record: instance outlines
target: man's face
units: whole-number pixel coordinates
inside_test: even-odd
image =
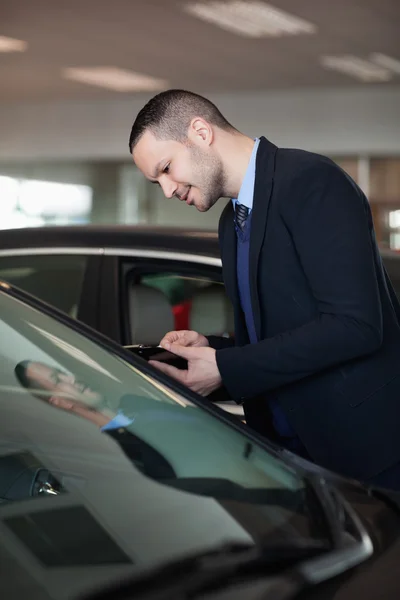
[[[76,381],[73,376],[39,362],[30,362],[26,370],[26,376],[32,384],[32,386],[39,394],[41,389],[50,393],[46,396],[46,400],[51,403],[54,403],[54,399],[58,399],[61,401],[66,399],[80,403],[89,408],[97,408],[102,400],[101,395],[91,389],[83,383]]]
[[[140,139],[133,150],[133,156],[134,162],[147,179],[160,185],[166,198],[176,197],[190,205],[194,205],[201,213],[209,210],[224,193],[224,177],[223,168],[220,160],[211,147],[196,141],[188,138],[187,143],[183,143],[172,140],[158,140],[148,129]]]

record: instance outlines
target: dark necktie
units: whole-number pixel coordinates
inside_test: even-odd
[[[249,209],[247,206],[240,204],[236,201],[235,208],[235,215],[237,226],[243,231],[244,226],[246,222],[249,213]]]

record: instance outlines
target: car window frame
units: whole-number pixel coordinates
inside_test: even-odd
[[[102,262],[102,248],[86,248],[82,247],[66,248],[50,248],[44,247],[42,248],[6,249],[0,249],[0,258],[28,257],[27,259],[36,256],[52,257],[57,256],[83,256],[86,260],[82,284],[79,297],[77,313],[77,319],[97,329],[99,312],[97,302],[92,300],[99,298],[100,284],[100,277]],[[58,310],[58,307],[54,307]]]
[[[167,272],[167,265],[170,265],[170,270],[174,271],[182,266],[182,269],[187,268],[186,274],[198,273],[204,276],[218,277],[222,283],[222,267],[220,258],[213,256],[192,254],[179,251],[145,249],[141,248],[122,249],[114,248],[105,248],[102,260],[99,291],[98,316],[98,330],[120,344],[125,345],[130,344],[130,336],[128,319],[124,319],[124,314],[128,314],[126,299],[126,283],[124,279],[128,271],[139,266],[158,265],[162,272]]]
[[[144,259],[140,258],[129,261],[125,259],[120,260],[119,269],[119,285],[120,295],[121,315],[127,315],[127,318],[121,320],[121,332],[123,343],[128,344],[132,343],[130,332],[129,318],[128,297],[128,284],[137,277],[139,281],[141,277],[148,274],[171,274],[179,276],[187,276],[208,279],[213,282],[223,284],[222,274],[222,270],[217,267],[195,263],[187,263],[181,260],[161,259]]]

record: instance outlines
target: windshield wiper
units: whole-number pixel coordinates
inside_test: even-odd
[[[144,573],[113,583],[105,589],[84,596],[81,600],[127,600],[131,598],[138,600],[145,600],[153,598],[191,598],[221,586],[243,580],[274,575],[289,569],[297,564],[333,550],[331,545],[326,542],[299,539],[295,543],[270,546],[239,544],[230,544],[219,546],[208,551],[182,558]]]

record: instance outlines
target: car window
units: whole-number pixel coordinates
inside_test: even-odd
[[[5,294],[0,292],[0,336],[8,342],[0,347],[0,509],[2,521],[2,544],[10,545],[54,598],[70,596],[83,585],[105,580],[127,569],[153,566],[184,554],[228,542],[252,543],[260,540],[280,543],[295,538],[324,538],[325,532],[315,527],[315,510],[309,503],[308,488],[299,475],[238,429],[142,371],[141,362],[134,366],[76,331]],[[73,578],[67,568],[74,567]]]
[[[142,276],[140,280],[141,284],[156,288],[164,294],[170,304],[174,319],[174,325],[176,329],[190,329],[198,331],[206,335],[215,335],[232,336],[234,329],[232,306],[226,295],[224,284],[220,281],[199,275],[191,276],[173,273],[150,273]]]
[[[0,278],[20,288],[76,318],[77,315],[85,270],[87,262],[87,257],[78,255],[31,255],[22,256],[0,256]]]

